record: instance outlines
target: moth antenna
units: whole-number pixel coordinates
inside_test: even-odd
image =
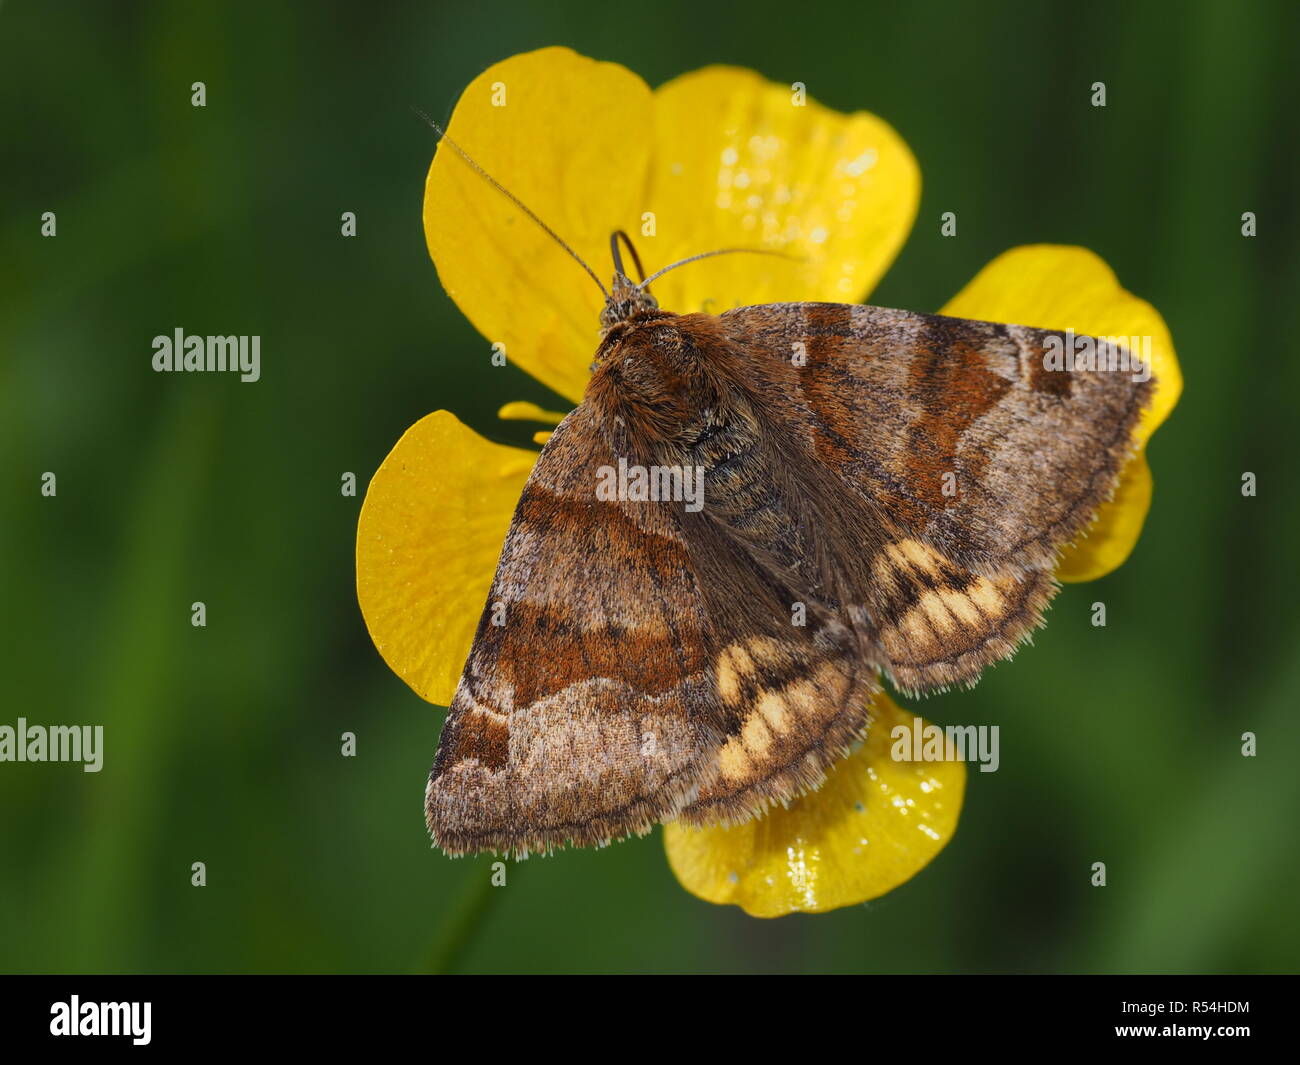
[[[783,258],[795,262],[805,261],[802,257],[790,255],[781,251],[766,249],[744,248],[727,248],[697,254],[678,261],[659,270],[641,282],[638,287],[643,290],[651,283],[668,272],[676,268],[701,259],[727,254],[741,253],[764,254]]]
[[[617,230],[611,237],[611,252],[617,273],[626,276],[623,268],[618,244],[620,237],[632,257],[640,280],[642,285],[646,284],[645,274],[641,261],[634,245],[629,236],[622,230]]]
[[[493,177],[462,148],[448,136],[444,129],[419,108],[411,107],[412,111],[426,122],[438,135],[441,141],[449,146],[481,177],[505,197],[539,227],[580,265],[597,285],[606,299],[610,300],[610,295],[599,278],[583,259],[548,225],[535,213]]]

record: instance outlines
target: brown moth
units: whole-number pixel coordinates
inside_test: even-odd
[[[719,315],[659,310],[645,280],[635,284],[623,273],[615,234],[615,271],[586,397],[546,441],[515,511],[481,621],[446,720],[426,791],[426,819],[434,842],[450,855],[488,850],[521,856],[566,845],[601,845],[674,818],[692,824],[739,823],[819,786],[827,770],[863,737],[882,672],[901,691],[917,695],[975,681],[986,666],[1010,656],[1037,625],[1057,588],[1052,572],[1060,549],[1082,534],[1114,489],[1154,382],[1112,370],[1047,370],[1048,349],[1075,339],[1059,332],[862,306],[802,302],[743,307]],[[639,491],[608,492],[614,471],[643,471]],[[673,498],[672,487],[699,486],[694,498]]]

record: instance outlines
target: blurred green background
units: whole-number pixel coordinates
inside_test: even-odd
[[[4,288],[0,291],[0,577],[4,609],[1,722],[104,724],[106,768],[0,763],[0,968],[10,971],[1003,971],[1295,971],[1300,960],[1296,815],[1300,812],[1295,458],[1300,222],[1296,198],[1299,6],[1277,3],[704,4],[663,0],[648,5],[6,4],[0,12]],[[533,426],[497,422],[494,410],[509,398],[557,402],[519,370],[491,368],[484,343],[441,290],[424,247],[419,204],[433,139],[408,107],[446,116],[461,89],[491,61],[551,43],[627,64],[654,85],[709,62],[745,64],[841,110],[870,109],[894,124],[918,156],[925,184],[917,228],[872,302],[934,310],[1001,250],[1034,241],[1087,245],[1167,318],[1188,384],[1182,402],[1150,447],[1157,497],[1141,543],[1127,566],[1099,583],[1066,588],[1033,646],[971,691],[931,699],[919,709],[939,722],[1001,725],[1001,771],[972,775],[956,840],[921,875],[881,901],[828,915],[764,922],[690,898],[674,882],[656,836],[511,867],[509,887],[486,891],[487,860],[449,861],[429,848],[419,802],[442,715],[413,695],[374,652],[355,603],[352,552],[360,499],[340,496],[340,474],[354,470],[362,487],[406,427],[441,406],[495,439],[524,444]],[[261,334],[262,381],[152,373],[150,338],[180,325],[192,332]],[[958,212],[959,239],[940,237],[939,214]],[[341,211],[359,215],[357,239],[339,237]],[[358,758],[339,757],[341,732],[358,734]],[[39,236],[45,210],[58,213],[58,238]],[[193,861],[207,862],[208,887],[189,886]],[[190,626],[192,601],[207,602],[208,627]],[[1089,886],[1095,860],[1107,862],[1109,887]],[[1258,497],[1240,496],[1242,471],[1258,474]],[[208,107],[190,107],[193,81],[207,82]],[[1257,758],[1239,755],[1245,730],[1259,734]],[[58,473],[58,497],[39,495],[45,470]],[[1107,82],[1108,107],[1088,105],[1096,80]],[[1108,627],[1088,623],[1095,600],[1107,602]],[[1258,237],[1239,234],[1245,210],[1258,214]]]

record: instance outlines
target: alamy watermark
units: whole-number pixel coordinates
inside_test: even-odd
[[[239,372],[241,381],[248,383],[256,382],[260,377],[260,335],[244,336],[187,335],[181,327],[177,327],[171,335],[157,335],[152,342],[153,351],[152,366],[155,372]]]
[[[0,762],[82,762],[85,773],[99,772],[103,764],[103,726],[77,725],[29,725],[26,718],[19,717],[16,726],[0,725]]]
[[[687,512],[700,512],[704,503],[704,466],[642,466],[628,463],[626,458],[619,458],[617,467],[603,464],[597,471],[596,498],[602,501],[666,501],[683,502]]]
[[[1148,336],[1080,336],[1068,329],[1062,334],[1048,334],[1043,343],[1043,366],[1045,370],[1055,372],[1103,371],[1131,373],[1133,382],[1141,383],[1150,379],[1152,338]]]
[[[57,1001],[51,1004],[49,1032],[53,1036],[94,1036],[129,1037],[134,1045],[148,1045],[151,1040],[151,1002],[117,1002],[81,1001],[79,996],[73,994],[68,1001]]]
[[[923,722],[921,718],[915,716],[911,725],[897,724],[891,731],[891,758],[899,762],[936,761],[962,761],[979,763],[981,772],[995,772],[1000,766],[999,726],[940,726]]]

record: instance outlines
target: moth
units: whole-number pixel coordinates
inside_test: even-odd
[[[696,825],[740,823],[818,787],[829,768],[865,735],[882,676],[903,693],[922,694],[973,683],[988,665],[1009,657],[1038,625],[1057,588],[1052,571],[1061,549],[1086,531],[1135,447],[1134,432],[1155,380],[1105,369],[1048,370],[1047,351],[1065,341],[1060,332],[857,305],[785,303],[681,315],[659,308],[648,287],[672,265],[646,279],[629,239],[613,235],[614,269],[586,394],[545,443],[514,513],[482,617],[445,723],[425,793],[427,824],[435,844],[451,855],[489,850],[520,856],[568,845],[602,845],[672,819]],[[703,485],[697,506],[668,492],[604,492],[610,469],[700,471]],[[444,136],[453,149],[600,280],[555,233]],[[622,269],[620,239],[636,258],[637,283]]]

